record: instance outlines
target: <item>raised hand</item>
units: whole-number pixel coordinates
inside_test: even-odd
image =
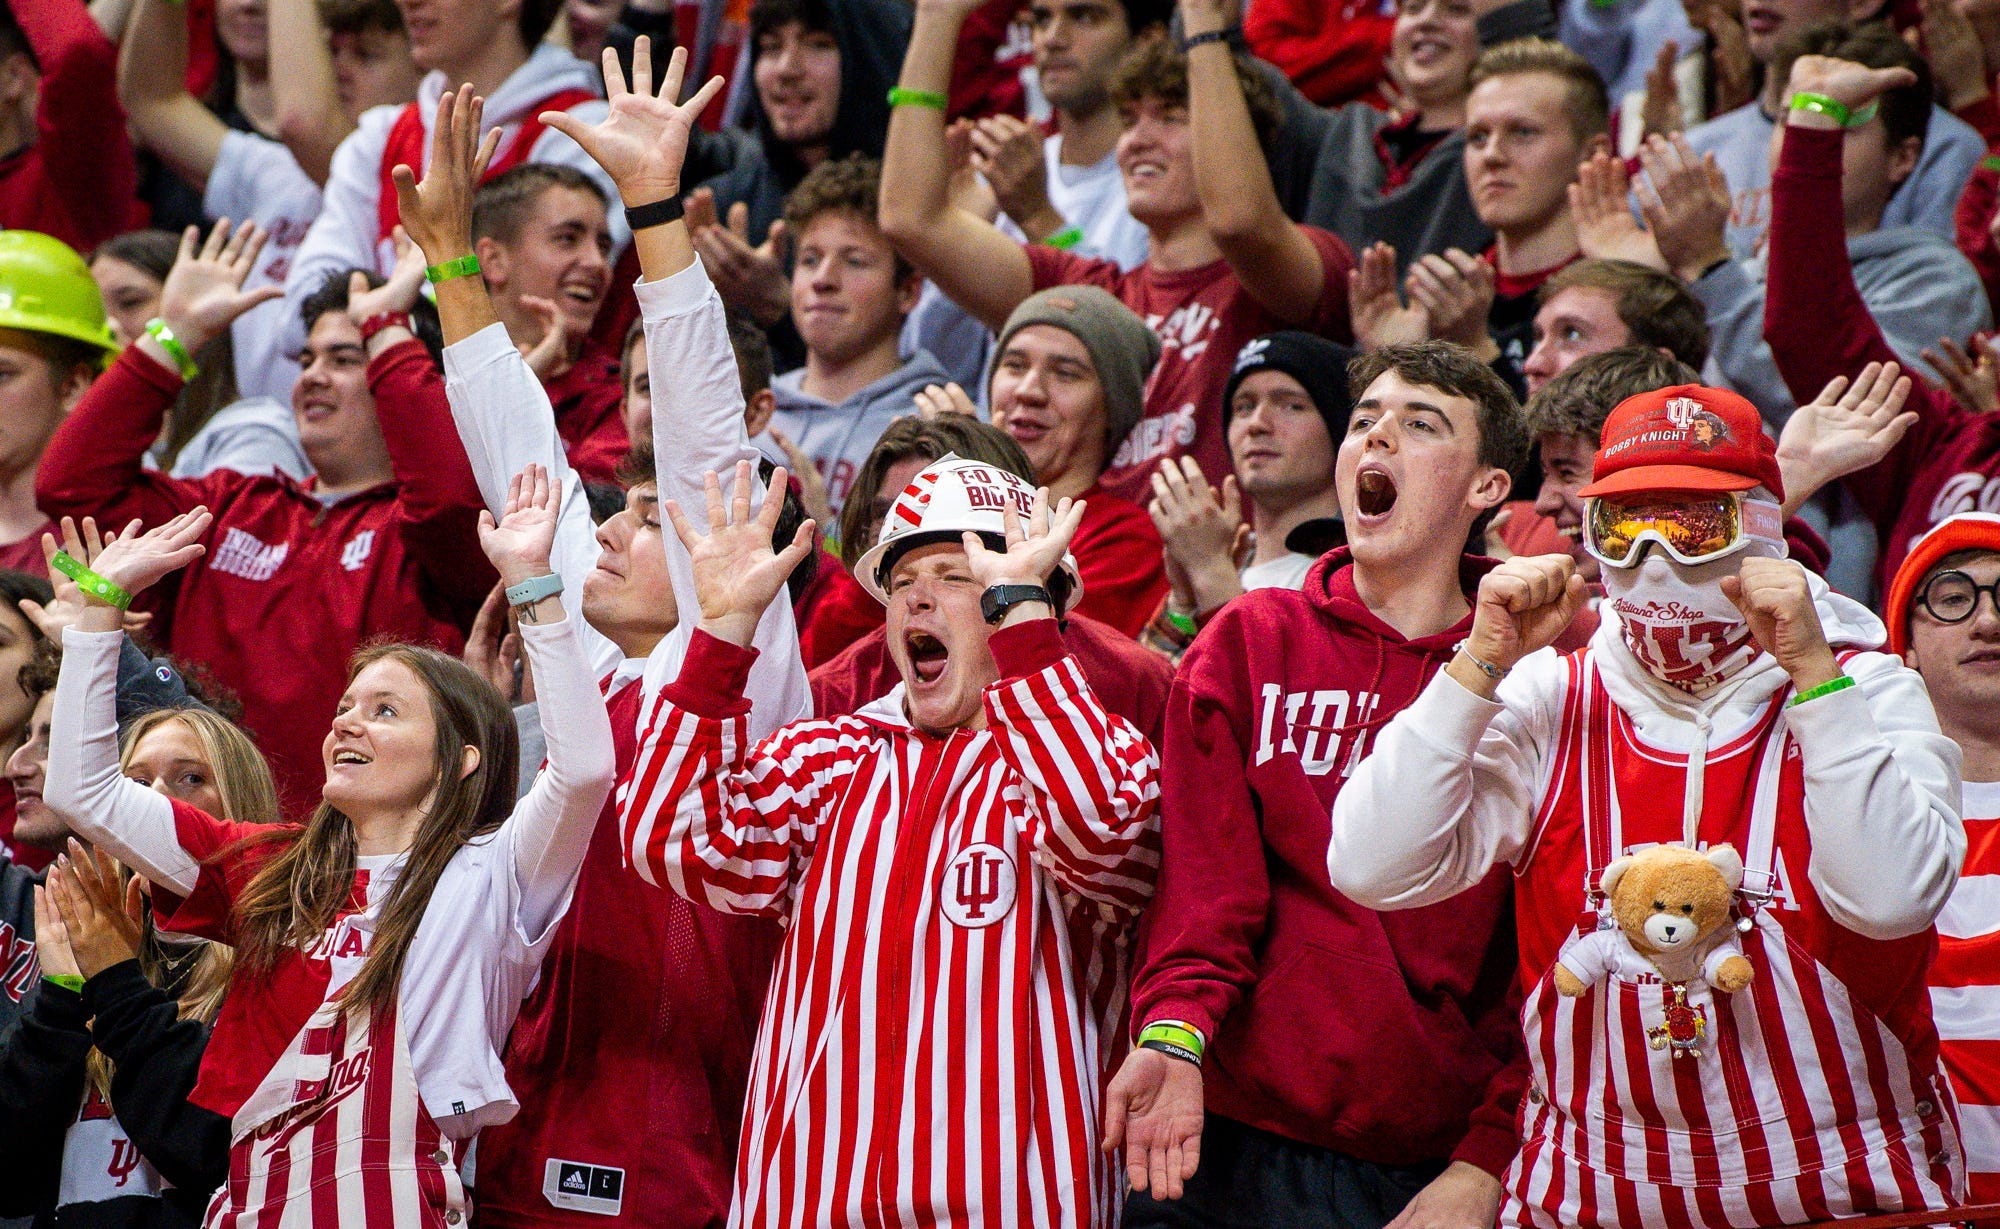
[[[1893,449],[1919,417],[1915,411],[1903,411],[1912,383],[1896,363],[1869,363],[1851,385],[1846,377],[1835,377],[1813,402],[1795,409],[1781,431],[1776,453],[1785,490],[1784,515],[1790,515],[1825,484],[1880,462]]]
[[[1019,118],[1003,114],[981,118],[970,130],[973,168],[986,179],[1001,209],[1033,239],[1046,238],[1063,230],[1068,222],[1055,210],[1048,197],[1042,132]]]
[[[1667,272],[1668,267],[1653,236],[1639,225],[1628,207],[1629,177],[1622,159],[1601,152],[1580,166],[1578,178],[1567,190],[1582,255],[1589,259],[1621,259]]]
[[[1242,523],[1240,495],[1233,475],[1225,476],[1221,492],[1210,486],[1194,457],[1164,460],[1150,477],[1154,496],[1147,509],[1162,539],[1167,558],[1173,561],[1186,581],[1180,594],[1198,612],[1216,608],[1242,592],[1235,556],[1248,531]]]
[[[1681,49],[1676,41],[1668,40],[1661,46],[1653,66],[1648,70],[1642,105],[1642,135],[1669,134],[1681,131],[1685,128],[1685,115],[1681,104],[1676,72]]]
[[[1002,511],[1007,549],[999,553],[988,548],[976,533],[967,532],[962,536],[972,577],[984,589],[1003,584],[1044,585],[1061,562],[1085,510],[1085,501],[1065,497],[1058,501],[1051,517],[1047,488],[1038,488],[1025,525],[1011,504]]]
[[[1685,282],[1693,283],[1708,267],[1731,256],[1725,236],[1732,201],[1727,180],[1712,153],[1697,157],[1682,135],[1676,133],[1670,138],[1650,136],[1638,152],[1646,175],[1638,187],[1639,203],[1665,268]]]
[[[553,301],[540,296],[522,295],[518,301],[542,323],[543,333],[539,340],[519,346],[523,359],[539,379],[546,381],[560,373],[568,364],[570,334],[567,315]]]
[[[1396,252],[1387,244],[1380,241],[1361,251],[1358,264],[1349,282],[1350,317],[1357,347],[1365,352],[1391,345],[1404,344],[1427,340],[1430,335],[1430,318],[1420,305],[1405,306],[1398,293],[1395,270]]]
[[[1438,339],[1454,342],[1474,351],[1497,357],[1497,348],[1487,332],[1487,322],[1495,295],[1495,274],[1493,266],[1454,247],[1442,254],[1428,254],[1410,266],[1405,287],[1413,303],[1420,304],[1429,317],[1431,335]]]
[[[765,609],[776,598],[791,573],[812,549],[815,521],[805,520],[783,551],[773,551],[772,536],[781,511],[788,473],[782,468],[775,469],[757,515],[750,514],[753,473],[749,460],[737,463],[732,496],[725,504],[719,476],[711,470],[704,478],[709,533],[703,534],[690,523],[675,500],[666,500],[664,507],[674,530],[691,557],[702,630],[720,639],[748,648]]]
[[[50,873],[48,886],[58,912],[79,974],[87,979],[112,966],[137,957],[143,929],[142,881],[134,875],[121,889],[117,863],[105,852],[87,849],[73,837],[65,854]]]
[[[282,285],[266,285],[247,291],[242,289],[268,236],[263,230],[247,219],[232,231],[228,218],[219,219],[203,241],[198,228],[190,226],[183,232],[179,252],[163,286],[160,298],[160,317],[191,354],[227,330],[238,317],[263,303],[283,296]],[[149,337],[138,341],[142,347],[158,347]],[[167,359],[168,365],[177,371],[179,367]],[[165,356],[163,348],[155,357]]]
[[[913,394],[919,415],[927,421],[933,421],[942,417],[955,416],[977,417],[977,407],[971,398],[957,382],[948,382],[943,385],[929,385]]]
[[[1743,613],[1756,642],[1786,670],[1797,690],[1804,691],[1831,681],[1842,672],[1828,644],[1811,595],[1806,570],[1795,560],[1745,556],[1737,576],[1721,579],[1722,593]]]
[[[1740,13],[1740,6],[1730,0],[1683,0],[1683,6],[1691,25],[1706,35],[1708,67],[1715,97],[1712,114],[1718,115],[1741,106],[1750,100],[1754,91],[1755,60]]]
[[[425,283],[426,260],[424,251],[410,239],[407,228],[399,224],[392,234],[397,261],[388,279],[379,287],[369,288],[367,275],[357,269],[350,275],[347,316],[357,326],[377,316],[389,313],[407,313],[415,307]]]
[[[654,90],[650,37],[641,35],[634,44],[631,88],[627,87],[615,49],[606,47],[601,59],[609,109],[604,121],[589,125],[564,111],[541,112],[540,121],[570,137],[611,176],[626,207],[637,207],[679,196],[689,136],[701,113],[722,87],[722,77],[712,77],[685,103],[675,102],[681,91],[686,62],[686,49],[675,47],[657,95]]]
[[[1475,603],[1473,626],[1464,648],[1480,661],[1504,670],[1512,668],[1521,658],[1554,642],[1569,624],[1585,599],[1586,586],[1569,554],[1517,556],[1499,564],[1482,578]],[[1492,694],[1492,681],[1480,672],[1482,694]],[[1470,681],[1455,668],[1454,677]]]
[[[1916,78],[1912,70],[1902,67],[1877,69],[1827,56],[1808,55],[1799,57],[1794,63],[1786,89],[1786,97],[1802,92],[1823,94],[1855,111],[1876,100],[1885,90],[1914,84]],[[1785,122],[1799,126],[1831,128],[1840,126],[1834,117],[1795,110]]]
[[[762,245],[751,245],[748,236],[748,205],[740,201],[730,207],[725,224],[716,221],[712,191],[700,188],[689,200],[701,199],[701,208],[690,208],[687,215],[692,242],[721,299],[728,305],[747,312],[765,328],[783,319],[790,312],[790,280],[783,262],[789,236],[782,218],[773,222]]]
[[[1964,407],[1976,413],[1990,413],[2000,409],[2000,376],[1990,340],[1980,339],[1975,341],[1976,359],[1952,338],[1940,337],[1936,349],[1925,349],[1920,356],[1935,368],[1956,400]]]
[[[559,498],[546,467],[532,462],[511,479],[504,515],[496,522],[490,511],[481,511],[478,530],[480,544],[505,585],[511,586],[550,572],[549,560],[557,522]]]
[[[106,538],[94,558],[86,561],[88,567],[134,596],[169,574],[193,562],[206,551],[202,539],[214,519],[206,507],[198,507],[141,533],[140,521],[134,520],[115,538]],[[68,550],[84,544],[72,535],[73,527],[66,518],[63,526]],[[87,606],[113,609],[92,595],[85,595]]]
[[[38,885],[33,888],[34,920],[34,941],[40,968],[45,975],[64,976],[82,976],[69,946],[67,930],[63,923],[61,914],[52,897],[53,887]]]
[[[392,169],[401,223],[429,263],[434,266],[472,253],[471,229],[474,197],[498,144],[499,129],[482,134],[483,99],[475,96],[469,83],[440,97],[435,116],[429,165],[420,183],[413,167],[399,164]]]
[[[1949,110],[1958,111],[1991,93],[1984,48],[1977,29],[1951,0],[1923,0],[1921,29],[1923,51]]]
[[[79,622],[87,607],[84,594],[77,582],[55,568],[53,561],[56,554],[63,549],[88,567],[101,549],[104,541],[93,518],[84,517],[80,529],[72,518],[65,517],[59,527],[67,546],[59,544],[55,535],[44,532],[41,543],[48,573],[54,593],[51,601],[45,606],[31,599],[21,599],[18,604],[23,615],[49,640],[60,646],[64,629]],[[151,613],[126,610],[122,615],[122,629],[131,634],[142,630],[152,622]]]
[[[1128,1183],[1132,1190],[1150,1193],[1155,1199],[1177,1199],[1198,1167],[1204,1114],[1203,1083],[1199,1065],[1154,1050],[1134,1047],[1107,1088],[1103,1149],[1113,1155],[1124,1148]]]

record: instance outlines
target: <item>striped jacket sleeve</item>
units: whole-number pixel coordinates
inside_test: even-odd
[[[743,690],[756,652],[694,632],[679,678],[665,687],[642,714],[634,768],[620,788],[619,808],[627,859],[641,879],[723,912],[787,917],[795,889],[809,867],[823,812],[844,780],[873,749],[839,722],[806,721],[782,728],[753,746],[748,735],[749,709]]]
[[[1066,890],[1120,914],[1137,915],[1151,897],[1159,863],[1158,758],[1154,747],[1129,722],[1106,711],[1090,690],[1075,659],[1067,654],[1054,619],[1025,622],[996,632],[989,641],[1002,678],[984,693],[988,725],[1001,755],[1023,782],[1027,803],[1021,837],[1035,859]]]

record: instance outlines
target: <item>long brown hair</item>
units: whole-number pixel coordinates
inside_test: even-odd
[[[464,843],[499,828],[513,808],[519,750],[511,710],[497,689],[456,659],[431,649],[395,643],[362,648],[349,665],[348,680],[376,661],[393,660],[413,671],[425,687],[436,729],[431,803],[389,893],[362,969],[340,995],[344,1007],[374,1010],[388,1004],[394,996],[407,950],[444,868]],[[350,899],[356,868],[356,841],[351,819],[323,800],[307,823],[255,872],[234,905],[238,963],[251,977],[268,974],[283,948],[307,945],[328,928]],[[473,772],[461,776],[464,746],[480,752]]]

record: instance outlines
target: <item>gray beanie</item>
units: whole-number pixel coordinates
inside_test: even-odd
[[[1161,353],[1161,342],[1140,317],[1111,294],[1093,285],[1066,285],[1043,290],[1028,297],[1012,312],[998,338],[995,354],[1001,353],[1016,332],[1031,325],[1048,325],[1072,333],[1089,352],[1104,394],[1107,463],[1143,416],[1145,384]]]

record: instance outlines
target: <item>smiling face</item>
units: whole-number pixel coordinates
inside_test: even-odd
[[[649,482],[628,489],[626,508],[598,527],[596,536],[601,551],[595,566],[584,578],[581,612],[592,627],[619,646],[627,657],[641,657],[677,626],[678,613],[666,559],[656,485]]]
[[[127,344],[143,333],[145,324],[157,315],[163,283],[148,271],[111,256],[100,256],[90,266],[118,341]]]
[[[509,39],[518,45],[520,0],[398,0],[413,59],[421,71],[442,70],[456,81],[470,75],[462,69],[488,54],[496,38]]]
[[[503,316],[538,320],[520,304],[523,297],[540,297],[556,304],[572,337],[581,338],[590,331],[609,285],[611,238],[604,201],[588,191],[558,185],[545,188],[534,200],[516,233],[506,241],[491,236],[479,242],[482,273]]]
[[[377,28],[363,28],[358,30],[329,32],[328,43],[334,69],[338,100],[343,111],[351,121],[375,106],[406,104],[414,98],[420,73],[413,58],[408,37],[400,30],[390,31]]]
[[[1232,401],[1227,440],[1237,480],[1242,492],[1268,509],[1282,509],[1323,493],[1334,478],[1335,448],[1326,425],[1306,389],[1294,377],[1272,368],[1250,374],[1239,383]]]
[[[157,725],[140,738],[126,758],[125,773],[128,778],[145,787],[217,816],[225,814],[225,807],[214,766],[209,762],[206,750],[195,731],[182,720],[170,720]]]
[[[1465,172],[1477,214],[1484,225],[1498,232],[1533,232],[1567,209],[1567,186],[1576,179],[1578,166],[1589,150],[1573,129],[1568,113],[1564,81],[1546,72],[1522,72],[1488,78],[1474,88],[1466,103]]]
[[[215,8],[215,29],[218,40],[233,58],[262,66],[267,62],[269,49],[268,27],[264,0],[217,0]]]
[[[2000,712],[2000,616],[1991,594],[1979,593],[1973,615],[1958,624],[1943,624],[1927,613],[1920,602],[1912,601],[1906,661],[1922,675],[1944,732],[1949,736],[1957,729],[1991,729],[1995,712]],[[2000,579],[2000,552],[1959,552],[1940,561],[1925,578],[1925,582],[1945,571],[1964,572],[1976,585],[1987,586]]]
[[[1544,433],[1539,438],[1543,480],[1534,504],[1534,512],[1552,520],[1566,541],[1566,548],[1586,581],[1596,582],[1600,575],[1600,562],[1583,547],[1582,536],[1584,502],[1577,493],[1591,482],[1594,461],[1595,443],[1583,436],[1569,433]]]
[[[435,789],[437,724],[428,690],[415,670],[392,657],[375,660],[355,675],[339,702],[335,718],[323,743],[323,765],[326,775],[322,798],[347,816],[409,813],[425,807]]]
[[[1467,90],[1471,68],[1480,48],[1476,30],[1477,11],[1470,0],[1401,0],[1391,39],[1390,58],[1410,95],[1421,105],[1433,105],[1463,98]]]
[[[301,374],[293,388],[292,403],[302,447],[324,482],[342,485],[376,476],[383,481],[391,474],[388,453],[376,415],[375,399],[367,381],[368,355],[358,330],[343,311],[326,311],[315,320],[300,356]]]
[[[1631,330],[1618,315],[1615,294],[1599,287],[1570,286],[1550,295],[1533,318],[1534,347],[1522,365],[1530,395],[1582,358],[1632,343]]]
[[[36,848],[51,851],[59,850],[69,831],[65,821],[42,801],[49,745],[54,693],[42,695],[32,709],[31,717],[22,730],[22,740],[7,761],[6,771],[16,797],[16,820],[13,838]]]
[[[1013,436],[1028,456],[1038,485],[1054,486],[1066,479],[1085,479],[1085,485],[1095,481],[1106,462],[1105,409],[1102,387],[1088,349],[1072,332],[1050,325],[1031,325],[1017,330],[995,361],[990,388],[993,425]]]
[[[760,102],[774,137],[786,144],[808,146],[825,144],[832,133],[838,113],[841,90],[842,59],[838,44],[831,32],[808,29],[802,22],[792,21],[761,35],[755,50],[753,77]]]
[[[1032,0],[1028,7],[1033,57],[1041,90],[1054,108],[1075,113],[1093,113],[1107,102],[1111,74],[1132,40],[1123,6],[1115,0]]]
[[[821,361],[837,366],[859,358],[899,332],[904,318],[915,306],[922,282],[913,276],[898,280],[895,253],[873,221],[837,208],[812,217],[799,233],[791,283],[791,301],[795,326],[808,347]]]
[[[1121,110],[1122,131],[1115,152],[1127,195],[1127,209],[1135,219],[1154,230],[1170,226],[1199,214],[1200,206],[1195,187],[1188,109],[1184,103],[1171,103],[1146,97]]]
[[[1456,555],[1477,515],[1503,501],[1510,485],[1506,471],[1480,464],[1479,408],[1472,400],[1427,386],[1412,384],[1392,369],[1375,378],[1357,402],[1338,453],[1335,472],[1340,508],[1355,561],[1369,567],[1392,567],[1441,549]]]
[[[957,729],[984,729],[983,691],[999,678],[988,644],[991,631],[979,609],[983,588],[972,575],[962,546],[948,541],[912,548],[897,561],[889,576],[886,618],[889,653],[906,687],[905,710],[914,727],[938,737]]]

